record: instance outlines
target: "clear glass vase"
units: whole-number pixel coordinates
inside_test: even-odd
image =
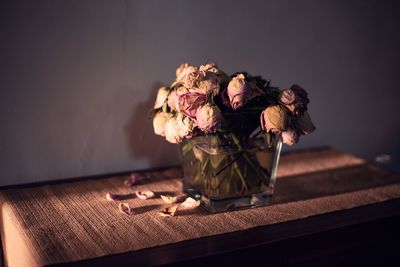
[[[240,140],[233,135],[212,135],[195,137],[182,143],[181,148],[184,176],[183,180],[184,192],[196,199],[200,199],[203,207],[212,212],[219,212],[237,208],[252,207],[267,205],[270,201],[272,196],[282,144],[281,136],[268,133],[254,138],[247,138],[247,140]]]

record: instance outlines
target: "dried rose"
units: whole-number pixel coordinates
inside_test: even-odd
[[[158,109],[162,107],[167,99],[169,93],[169,89],[165,87],[160,87],[158,91],[155,104],[154,105],[154,109]]]
[[[261,113],[260,118],[261,128],[266,131],[268,132],[270,131],[274,133],[280,133],[285,130],[286,130],[288,122],[288,117],[286,109],[283,106],[279,105],[273,105],[268,107]]]
[[[178,208],[178,205],[175,205],[171,207],[168,207],[163,211],[156,213],[159,215],[163,217],[170,217],[174,216]]]
[[[220,90],[220,82],[217,75],[215,73],[209,72],[202,72],[206,74],[204,75],[199,76],[198,83],[197,81],[196,87],[197,87],[196,91],[201,93],[204,94],[211,94],[215,96],[219,94]]]
[[[200,200],[196,200],[190,197],[189,197],[185,199],[185,201],[181,203],[181,206],[186,209],[193,209],[199,206],[200,204]]]
[[[120,203],[118,206],[120,212],[121,212],[127,215],[131,215],[135,213],[133,211],[127,203]]]
[[[179,98],[179,110],[186,115],[192,118],[196,118],[197,108],[204,103],[206,99],[206,95],[205,94],[197,93],[188,93],[181,95]]]
[[[167,141],[171,143],[177,144],[181,142],[182,142],[183,138],[181,135],[181,128],[180,130],[178,123],[177,118],[176,116],[168,119],[165,125],[165,136]]]
[[[288,145],[293,145],[297,143],[299,139],[299,135],[297,131],[293,129],[288,129],[284,131],[283,130],[282,135],[281,133],[283,143],[287,144]]]
[[[176,73],[176,82],[181,83],[184,81],[189,74],[198,70],[198,68],[194,66],[192,66],[187,63],[183,64],[182,64],[177,68]]]
[[[217,74],[221,74],[222,72],[217,66],[215,63],[207,63],[209,64],[202,65],[198,68],[200,69],[198,70],[211,72]]]
[[[172,90],[169,95],[168,98],[167,103],[169,107],[173,110],[178,112],[180,111],[179,104],[179,99],[180,95],[178,94],[177,90]]]
[[[294,118],[294,122],[293,123],[295,128],[299,130],[302,134],[308,134],[314,131],[315,129],[315,127],[311,120],[309,113],[306,111],[300,115]]]
[[[144,200],[152,198],[155,196],[155,193],[151,191],[147,190],[149,191],[136,191],[135,193],[137,197]]]
[[[196,116],[197,125],[202,131],[209,132],[214,132],[220,129],[222,124],[222,115],[221,111],[216,105],[206,104],[198,108]]]
[[[191,138],[193,134],[194,129],[196,128],[196,124],[194,120],[189,117],[186,116],[181,113],[178,113],[176,119],[179,130],[179,135],[183,138]]]
[[[236,77],[232,78],[232,79],[229,83],[227,88],[227,92],[230,102],[231,107],[235,110],[239,108],[244,106],[247,102],[249,100],[259,95],[260,95],[260,89],[258,89],[256,85],[250,83],[245,80],[245,76],[242,74],[238,74]]]
[[[156,113],[153,119],[153,126],[155,134],[162,136],[165,136],[165,132],[166,122],[173,116],[169,113],[166,113],[161,111],[161,112]]]
[[[118,194],[114,194],[109,192],[106,195],[106,199],[109,201],[114,201],[123,199],[123,196]]]
[[[164,195],[162,195],[160,196],[163,201],[169,204],[176,203],[178,201],[178,197],[176,196]]]
[[[132,173],[128,179],[124,181],[124,184],[129,187],[130,187],[136,184],[141,181],[146,179],[150,179],[151,177],[150,175],[146,174],[136,173]]]
[[[309,102],[308,95],[306,91],[302,88],[299,86],[295,84],[296,85],[292,85],[290,89],[286,89],[282,90],[279,96],[279,101],[289,109],[293,114],[297,116],[307,110],[307,106]]]

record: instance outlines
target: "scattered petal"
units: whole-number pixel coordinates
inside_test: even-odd
[[[163,217],[170,217],[174,216],[178,208],[178,205],[174,205],[174,206],[166,208],[165,210],[157,213],[159,215]]]
[[[127,215],[131,215],[135,213],[133,211],[127,203],[120,203],[118,206],[120,212],[121,212]]]
[[[181,203],[181,206],[187,209],[193,209],[199,206],[200,204],[200,200],[195,200],[194,198],[190,197],[189,197],[185,199],[185,201]]]
[[[121,195],[115,194],[108,192],[106,195],[106,199],[110,201],[113,201],[120,200],[124,197]]]
[[[155,193],[151,191],[136,191],[135,193],[137,197],[144,200],[152,198],[155,196]]]
[[[128,179],[126,180],[125,180],[124,184],[129,187],[130,187],[136,184],[141,181],[146,179],[150,179],[152,177],[148,174],[142,173],[141,174],[137,173],[132,173]]]
[[[159,196],[161,197],[163,201],[169,204],[176,203],[178,199],[178,197],[176,196],[164,195]]]

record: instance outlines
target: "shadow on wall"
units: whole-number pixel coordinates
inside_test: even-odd
[[[152,88],[147,100],[136,104],[131,116],[124,129],[129,149],[129,155],[136,159],[143,159],[149,162],[150,167],[159,167],[175,165],[179,163],[180,159],[178,146],[167,142],[163,137],[155,135],[153,129],[152,119],[150,116],[158,89],[163,85],[159,82],[156,82]]]

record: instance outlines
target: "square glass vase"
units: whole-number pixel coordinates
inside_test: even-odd
[[[192,197],[201,201],[201,205],[208,211],[213,213],[242,208],[246,208],[262,206],[269,204],[272,197],[280,154],[282,145],[281,136],[267,133],[252,139],[245,141],[240,141],[235,136],[229,135],[228,136],[216,135],[200,136],[187,140],[181,144],[181,150],[183,169],[183,189],[185,193]]]

